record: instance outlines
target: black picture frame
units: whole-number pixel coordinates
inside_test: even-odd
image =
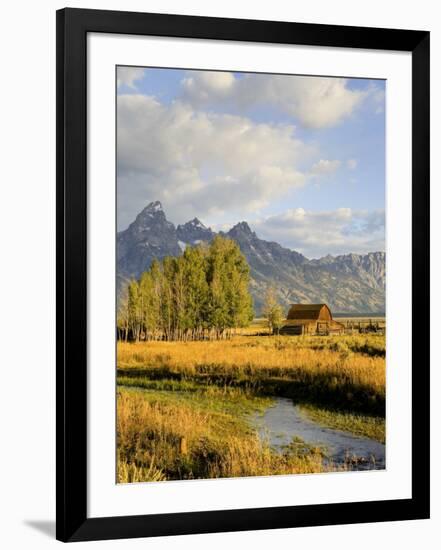
[[[62,541],[77,541],[280,528],[429,518],[429,152],[429,32],[310,24],[78,9],[64,9],[57,12],[57,93],[56,97],[57,129],[56,175],[57,179],[57,415],[56,432],[57,473],[56,538]],[[87,206],[86,39],[89,32],[174,37],[404,51],[412,53],[412,340],[412,459],[412,495],[410,499],[216,511],[94,518],[87,518]]]

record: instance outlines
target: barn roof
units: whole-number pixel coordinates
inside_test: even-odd
[[[330,319],[332,319],[332,315],[330,309],[326,304],[322,303],[323,304],[293,304],[290,308],[287,318],[289,319],[293,319],[310,320],[319,319],[320,314],[324,307],[329,313]]]

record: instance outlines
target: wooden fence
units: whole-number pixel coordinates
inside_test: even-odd
[[[376,320],[369,319],[367,320],[345,320],[347,321],[338,320],[344,327],[344,332],[349,334],[354,333],[372,333],[385,334],[386,328],[385,322]]]

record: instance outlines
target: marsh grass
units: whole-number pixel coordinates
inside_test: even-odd
[[[196,342],[155,342],[135,344],[118,343],[118,377],[126,384],[155,390],[155,384],[168,385],[170,390],[180,385],[197,383],[198,390],[205,386],[235,387],[266,395],[277,395],[371,415],[384,416],[385,404],[385,379],[384,336],[360,336],[317,337],[254,337],[238,336],[230,341]]]
[[[330,471],[332,467],[322,465],[322,453],[303,444],[302,452],[295,452],[293,448],[288,448],[282,453],[275,453],[265,440],[261,440],[255,431],[250,429],[242,415],[246,410],[251,411],[247,398],[238,406],[212,395],[194,399],[194,395],[158,394],[136,389],[125,390],[120,388],[118,392],[117,434],[118,444],[118,482],[125,482],[230,477],[259,476]],[[185,452],[181,451],[183,438],[185,442]]]
[[[166,478],[163,472],[155,467],[153,458],[148,467],[144,466],[138,466],[133,462],[128,462],[124,457],[118,456],[117,483],[149,482],[165,481]]]
[[[384,444],[386,439],[385,434],[385,418],[381,417],[356,414],[344,413],[334,410],[326,409],[307,404],[300,405],[301,412],[309,418],[326,427],[350,432],[354,434],[376,440]]]
[[[309,445],[300,440],[294,440],[281,451],[276,451],[249,425],[249,416],[263,413],[275,396],[289,397],[303,405],[305,414],[322,424],[384,441],[385,379],[385,338],[378,335],[361,335],[318,337],[281,337],[248,335],[244,332],[226,341],[118,343],[118,392],[117,407],[118,483],[133,482],[323,472],[337,469],[332,464],[323,462],[323,450]]]

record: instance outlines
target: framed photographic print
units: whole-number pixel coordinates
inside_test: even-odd
[[[57,11],[57,539],[73,541],[429,518],[429,73],[429,32],[71,9]]]

